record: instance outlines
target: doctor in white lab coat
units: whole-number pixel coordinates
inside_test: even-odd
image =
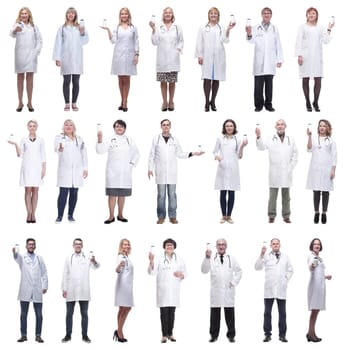
[[[294,138],[285,134],[286,123],[282,118],[276,122],[275,126],[277,133],[264,141],[261,139],[261,131],[258,126],[255,130],[257,138],[256,143],[258,150],[269,150],[269,182],[270,192],[268,210],[269,222],[273,223],[277,214],[276,206],[277,202],[278,189],[281,188],[282,196],[282,215],[283,219],[286,223],[290,223],[290,192],[289,190],[292,185],[292,173],[297,163],[298,153]]]
[[[273,238],[270,243],[271,251],[267,253],[267,246],[262,247],[260,255],[255,264],[255,269],[260,270],[265,269],[264,301],[265,308],[264,315],[264,333],[265,335],[264,342],[269,342],[271,339],[272,324],[271,326],[271,313],[274,300],[276,299],[278,307],[279,317],[279,340],[282,342],[287,342],[286,335],[287,326],[286,323],[286,296],[288,283],[293,273],[293,268],[288,256],[280,252],[280,240],[276,238]]]
[[[59,188],[59,195],[57,203],[58,209],[58,216],[55,223],[61,223],[68,195],[69,193],[68,216],[68,221],[72,223],[74,222],[74,211],[76,206],[79,187],[83,187],[83,181],[88,175],[88,161],[86,148],[83,140],[80,136],[76,135],[76,130],[74,122],[68,118],[64,123],[63,129],[63,133],[56,136],[54,144],[55,152],[58,152],[58,158],[57,185]]]
[[[201,271],[205,274],[210,272],[211,281],[210,298],[211,309],[210,320],[210,342],[215,342],[218,337],[220,329],[221,309],[223,306],[227,328],[227,337],[230,342],[235,342],[235,288],[241,280],[242,271],[235,257],[226,253],[227,243],[225,239],[218,239],[216,242],[216,247],[217,251],[213,256],[210,249],[207,249],[204,259],[201,266]]]
[[[76,9],[72,7],[67,9],[65,16],[65,23],[58,29],[55,40],[53,55],[53,59],[58,67],[60,67],[60,71],[63,76],[63,92],[65,103],[65,111],[70,111],[70,87],[71,81],[73,86],[72,91],[72,107],[73,111],[78,111],[78,108],[76,104],[79,93],[79,85],[80,75],[83,74],[83,45],[87,44],[89,40],[89,37],[84,25],[83,20],[78,21],[78,15]]]
[[[80,310],[82,321],[82,340],[88,343],[91,342],[87,335],[88,327],[88,306],[91,299],[90,294],[90,283],[89,274],[90,268],[97,269],[100,265],[96,260],[94,255],[90,251],[90,256],[86,256],[82,251],[83,245],[82,239],[76,238],[73,242],[74,253],[66,258],[64,267],[62,283],[62,294],[66,301],[67,314],[66,315],[66,335],[62,340],[62,342],[67,342],[71,340],[75,302],[79,301]]]
[[[255,79],[254,94],[255,111],[258,112],[264,108],[273,113],[274,109],[272,105],[273,85],[273,78],[276,73],[276,67],[281,68],[283,61],[283,53],[278,30],[275,25],[271,24],[272,10],[266,7],[261,10],[262,19],[261,23],[253,27],[248,23],[246,27],[247,41],[255,46],[253,70],[253,74]],[[263,93],[264,87],[265,85],[265,100]]]
[[[116,203],[118,203],[118,213],[117,220],[124,222],[128,221],[123,215],[124,204],[126,196],[131,196],[132,190],[132,170],[137,165],[140,155],[137,147],[133,140],[125,134],[126,128],[126,123],[122,120],[119,119],[113,123],[114,134],[110,139],[104,142],[103,139],[103,134],[101,130],[99,130],[97,135],[98,139],[96,146],[96,150],[98,154],[108,153],[108,156],[106,168],[106,195],[108,196],[109,218],[103,223],[109,224],[115,221],[114,211]]]
[[[148,175],[149,179],[155,174],[158,193],[157,200],[157,213],[158,219],[157,224],[163,224],[166,217],[166,190],[168,194],[168,214],[171,224],[177,224],[178,222],[176,218],[177,200],[176,194],[177,172],[177,158],[189,158],[192,156],[198,156],[203,154],[205,152],[183,152],[177,138],[173,137],[170,133],[171,123],[169,119],[163,119],[160,124],[161,124],[162,133],[153,138],[148,163]]]
[[[21,336],[18,340],[18,342],[22,342],[27,341],[27,318],[29,307],[29,303],[33,302],[36,317],[35,340],[38,342],[43,343],[41,336],[43,316],[42,315],[42,305],[43,299],[42,295],[46,293],[48,288],[48,281],[47,270],[43,258],[35,254],[36,244],[35,240],[29,237],[26,241],[26,247],[27,251],[24,255],[19,254],[19,246],[13,248],[13,257],[18,264],[21,271],[21,278],[19,290],[18,299],[20,302],[21,309],[20,324]]]
[[[202,71],[203,86],[205,98],[205,112],[209,112],[209,107],[213,111],[217,110],[215,102],[219,86],[219,81],[226,81],[226,52],[223,44],[229,42],[229,38],[230,30],[236,25],[235,21],[230,23],[226,29],[219,24],[220,16],[219,8],[213,7],[208,11],[208,23],[200,27],[198,34],[196,43],[195,56],[198,60],[199,65],[201,65]]]
[[[31,112],[35,111],[32,105],[33,83],[33,77],[37,70],[38,54],[39,56],[42,46],[42,37],[38,27],[34,24],[32,14],[29,8],[23,6],[20,10],[14,26],[9,35],[16,39],[15,50],[15,73],[17,73],[17,78],[18,106],[16,110],[17,112],[21,112],[24,105],[23,100],[24,80],[26,77],[26,85],[28,102],[27,105],[29,111]]]
[[[330,193],[333,189],[333,181],[335,177],[337,160],[337,148],[335,140],[331,137],[332,133],[332,128],[331,124],[328,120],[322,119],[318,122],[317,131],[313,137],[311,129],[307,129],[308,138],[307,149],[308,152],[312,153],[312,156],[309,168],[307,182],[307,189],[313,190],[314,220],[315,224],[319,223],[320,214],[319,210],[320,202],[320,198],[322,198],[322,208],[321,221],[324,225],[327,221],[327,212]]]
[[[162,343],[166,343],[167,339],[173,342],[176,341],[173,335],[175,312],[176,307],[179,307],[180,303],[180,288],[181,282],[186,276],[186,268],[183,260],[173,252],[177,246],[176,242],[172,239],[168,238],[163,242],[164,254],[156,259],[155,256],[151,251],[149,254],[149,262],[148,273],[151,275],[156,275],[156,291],[157,305],[160,309],[160,315],[162,331]]]

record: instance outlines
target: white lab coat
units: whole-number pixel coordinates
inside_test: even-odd
[[[223,135],[217,139],[215,147],[213,153],[214,156],[220,156],[222,159],[218,162],[218,166],[216,174],[215,183],[215,190],[230,190],[235,191],[240,190],[239,162],[239,155],[241,140],[235,135],[229,139],[226,135]]]
[[[286,295],[288,283],[293,273],[293,268],[290,261],[288,256],[282,253],[281,252],[278,260],[274,253],[270,252],[265,254],[263,258],[259,257],[255,264],[255,270],[261,270],[265,267],[265,277],[264,294],[264,298],[269,298],[286,299]]]
[[[292,172],[296,165],[298,157],[298,153],[295,142],[293,137],[285,135],[283,143],[281,141],[279,136],[278,137],[277,133],[264,142],[261,137],[256,141],[257,147],[259,150],[263,150],[267,149],[269,152],[269,187],[272,188],[288,188],[292,186]]]
[[[90,281],[89,274],[90,268],[96,269],[100,267],[99,263],[96,265],[90,261],[89,257],[85,256],[83,252],[77,254],[75,253],[67,257],[64,267],[62,283],[62,291],[67,291],[66,301],[87,301],[91,300],[90,293]]]
[[[137,28],[135,26],[131,26],[124,30],[120,25],[113,30],[113,34],[111,42],[114,44],[113,59],[112,61],[111,74],[121,76],[129,76],[137,74],[137,69],[134,63],[135,53],[139,53],[139,41]]]
[[[276,75],[276,67],[277,63],[283,63],[283,53],[278,30],[276,26],[270,23],[270,25],[266,31],[261,23],[257,25],[252,27],[252,38],[247,40],[250,43],[255,44],[254,56],[253,69],[253,76],[270,75]]]
[[[10,32],[11,36],[16,39],[15,50],[15,73],[25,73],[30,72],[37,73],[37,66],[38,56],[40,53],[42,46],[42,37],[40,32],[37,26],[28,25],[22,24],[22,32],[16,32],[13,30],[17,27],[17,22],[14,27]]]
[[[322,259],[319,256],[317,260],[318,264],[312,271],[311,266],[314,261],[315,255],[313,252],[308,258],[308,266],[310,270],[310,278],[308,286],[308,308],[311,312],[311,310],[326,310],[326,288],[325,269],[325,265]]]
[[[242,272],[241,268],[235,258],[235,257],[225,254],[223,258],[224,262],[221,264],[219,253],[209,258],[204,258],[201,267],[202,274],[210,272],[211,281],[210,298],[210,307],[235,307],[235,288],[241,280]]]
[[[156,72],[180,72],[180,54],[183,49],[184,43],[183,34],[180,26],[173,24],[169,29],[163,24],[156,27],[155,33],[151,35],[151,40],[153,45],[157,46],[156,59]]]
[[[119,254],[117,259],[116,266],[118,266],[123,260],[125,263],[125,265],[117,275],[116,285],[115,290],[115,306],[130,307],[134,307],[133,292],[133,285],[134,269],[133,265],[128,256],[123,255]]]
[[[43,184],[42,175],[42,164],[46,161],[46,157],[44,140],[40,137],[36,137],[35,141],[31,141],[29,137],[26,137],[21,140],[20,149],[22,160],[20,175],[20,186],[31,187],[38,187]]]
[[[74,188],[83,187],[83,171],[88,169],[88,161],[86,148],[83,139],[79,136],[75,136],[74,140],[63,134],[60,134],[55,137],[54,147],[56,152],[58,153],[59,161],[58,159],[57,184],[58,187]],[[64,148],[62,152],[59,151],[59,146],[61,142],[65,142]]]
[[[21,271],[21,278],[18,296],[18,300],[22,301],[38,303],[42,303],[43,297],[43,289],[48,289],[48,281],[47,270],[44,261],[42,257],[35,254],[33,261],[28,253],[22,255],[18,253],[13,254],[15,260],[18,264]]]
[[[337,149],[335,141],[330,137],[312,137],[312,149],[307,150],[312,153],[312,156],[309,168],[306,188],[317,191],[333,191],[333,179],[330,178],[330,173],[333,166],[336,166],[337,160]]]
[[[300,66],[299,64],[299,77],[302,78],[307,77],[311,78],[318,77],[323,77],[323,54],[322,43],[326,44],[330,42],[331,38],[331,34],[323,27],[318,25],[314,26],[306,24],[302,24],[299,28],[296,41],[295,52],[295,56],[303,56],[303,64]]]
[[[88,34],[86,30],[82,36],[80,32],[78,26],[62,25],[58,30],[56,35],[53,56],[53,61],[60,61],[61,63],[60,71],[61,75],[69,75],[73,74],[78,75],[83,74],[83,45],[87,44],[89,40]]]
[[[203,58],[203,64],[201,65],[202,71],[201,79],[205,79],[225,81],[226,79],[226,52],[223,44],[229,42],[229,36],[226,36],[226,29],[218,24],[214,25],[207,24],[200,27],[197,38],[195,53],[195,58]]]
[[[132,169],[137,165],[140,155],[135,143],[132,139],[125,135],[120,135],[114,134],[108,141],[96,144],[96,153],[101,154],[108,152],[108,156],[106,168],[106,188],[125,188],[127,189],[132,188]]]
[[[174,276],[174,272],[178,271],[183,273],[185,279],[186,275],[186,268],[183,260],[178,256],[174,254],[171,260],[165,255],[160,256],[154,260],[154,269],[148,268],[148,273],[151,275],[156,275],[156,297],[157,307],[170,307],[168,306],[176,307],[180,307],[180,291],[181,279]]]
[[[161,133],[153,139],[149,157],[148,168],[149,171],[155,171],[155,176],[156,184],[177,184],[177,158],[189,158],[189,152],[183,152],[179,143],[178,139],[170,135],[169,139],[166,143]]]

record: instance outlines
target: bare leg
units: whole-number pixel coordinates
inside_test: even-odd
[[[127,101],[130,88],[130,76],[124,76],[122,77],[123,81],[123,108],[127,108]]]
[[[24,82],[24,78],[25,74],[23,73],[18,73],[17,76],[17,83],[18,101],[18,108],[22,107],[23,105],[23,96]]]
[[[32,102],[33,86],[33,79],[34,73],[30,72],[32,73],[26,73],[26,86],[28,101],[28,105],[31,109],[32,106]]]
[[[118,198],[118,214],[119,218],[123,219],[124,218],[123,216],[123,212],[125,201],[125,197],[121,196],[119,197]]]
[[[123,331],[123,327],[127,317],[131,309],[131,307],[121,307],[120,305],[117,320],[118,318],[118,335],[120,338],[124,338]]]
[[[118,80],[120,93],[121,97],[121,105],[123,108],[123,78],[122,76],[118,76]]]
[[[167,107],[167,82],[161,82],[160,85],[163,102],[162,105],[162,109],[166,109]]]
[[[114,211],[116,203],[116,198],[118,197],[112,196],[108,196],[108,201],[109,215],[109,219],[107,220],[113,220],[114,216]]]
[[[172,83],[169,83],[169,108],[172,110],[174,110],[174,102],[175,86],[176,85],[173,81]]]
[[[32,202],[31,197],[32,187],[25,187],[25,202],[27,213],[27,221],[31,221],[32,211]]]
[[[36,221],[35,213],[37,208],[38,199],[38,195],[39,187],[32,187],[31,196],[31,202],[32,210],[31,219],[32,221]]]

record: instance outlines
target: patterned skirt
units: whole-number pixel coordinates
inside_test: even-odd
[[[174,83],[178,81],[178,72],[157,72],[156,76],[156,80],[160,82]]]

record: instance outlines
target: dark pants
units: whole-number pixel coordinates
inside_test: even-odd
[[[77,101],[78,96],[79,92],[79,85],[80,75],[76,75],[72,74],[74,75],[63,75],[63,91],[64,99],[66,104],[70,102],[70,86],[71,80],[73,85],[72,92],[72,103],[76,103]]]
[[[264,75],[260,76],[255,76],[254,79],[254,101],[255,107],[261,109],[264,105],[267,109],[272,107],[273,83],[273,75]],[[264,84],[265,86],[265,100],[263,94],[264,88]]]
[[[329,198],[330,193],[327,191],[313,191],[313,196],[314,210],[315,212],[319,212],[320,201],[320,197],[322,197],[322,212],[326,213],[328,208]]]
[[[168,337],[173,335],[174,322],[175,318],[175,311],[176,307],[160,307],[160,314],[161,324],[162,334],[164,337]]]
[[[58,210],[58,217],[63,217],[64,211],[66,205],[68,194],[69,192],[69,199],[68,206],[69,204],[68,211],[68,216],[73,216],[74,211],[76,206],[78,195],[78,188],[74,188],[74,187],[70,188],[60,187],[60,190],[57,202]]]
[[[21,336],[27,336],[27,318],[29,307],[30,302],[22,301],[20,301],[21,312],[20,319],[20,326]],[[35,333],[36,337],[41,335],[43,316],[42,315],[42,303],[33,303],[35,314],[36,320]]]
[[[211,310],[210,315],[210,333],[211,337],[217,339],[219,334],[220,329],[221,309],[220,307],[213,307],[209,310]],[[235,332],[235,318],[234,307],[224,307],[225,321],[226,321],[227,329],[227,337],[230,338],[234,338],[236,333]]]
[[[82,336],[87,336],[88,326],[88,309],[89,301],[79,301],[80,310],[81,316],[81,320]],[[73,325],[73,317],[75,304],[75,300],[70,302],[66,302],[67,313],[66,316],[66,335],[71,337]]]
[[[234,205],[235,197],[235,191],[231,191],[221,190],[220,193],[220,202],[222,214],[224,216],[231,216]],[[226,198],[227,196],[228,193],[228,198]]]
[[[286,300],[284,299],[277,299],[276,297],[278,307],[279,319],[278,325],[279,329],[279,336],[281,337],[285,337],[287,329],[286,320]],[[265,308],[264,315],[264,332],[266,336],[271,336],[272,327],[271,322],[271,317],[272,307],[275,299],[273,298],[265,298],[264,301]]]

